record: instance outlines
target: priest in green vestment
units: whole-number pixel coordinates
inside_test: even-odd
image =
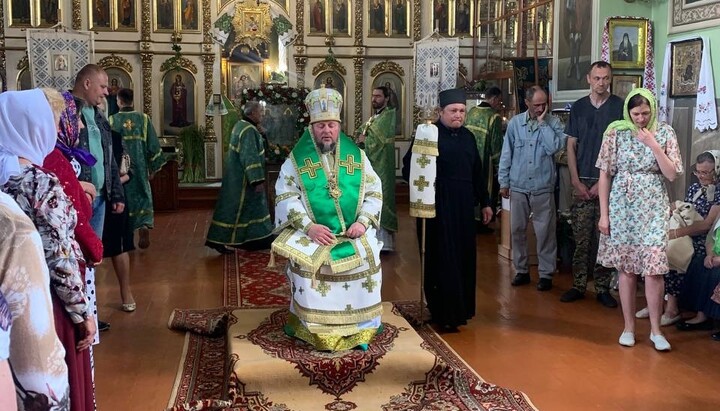
[[[162,152],[159,141],[151,120],[146,114],[135,111],[133,106],[134,94],[132,89],[120,89],[117,94],[117,103],[120,111],[108,118],[111,129],[122,136],[125,149],[130,158],[129,180],[124,186],[131,230],[140,230],[139,248],[146,248],[149,244],[149,234],[147,230],[154,227],[154,214],[151,188],[149,181],[166,163],[166,159]]]
[[[265,182],[266,177],[264,140],[258,128],[263,119],[264,108],[257,100],[245,103],[242,119],[237,122],[232,131],[229,146],[224,164],[222,185],[206,240],[206,245],[221,253],[229,253],[233,251],[227,246],[252,250],[267,249],[271,245],[272,225],[267,201]]]
[[[272,245],[272,254],[278,254],[290,259],[285,269],[291,287],[290,316],[284,328],[285,333],[308,343],[318,350],[335,351],[359,348],[365,351],[376,334],[382,331],[381,319],[382,311],[381,299],[382,275],[380,256],[380,243],[376,236],[383,201],[381,183],[365,153],[340,129],[340,114],[342,107],[342,97],[336,90],[322,87],[309,93],[305,101],[310,117],[310,126],[303,134],[282,166],[276,185],[275,223],[278,236]]]
[[[488,176],[487,189],[491,199],[497,199],[497,177],[500,153],[502,149],[503,140],[502,121],[498,111],[502,106],[502,91],[497,87],[491,87],[484,92],[484,100],[478,105],[470,109],[467,114],[465,126],[472,132],[475,138],[477,149],[484,167],[484,175]],[[476,220],[480,222],[483,218],[479,208],[476,208]]]
[[[394,251],[394,235],[398,228],[395,198],[396,172],[394,139],[396,127],[396,113],[395,108],[389,107],[390,90],[384,86],[373,88],[372,95],[372,106],[374,113],[361,129],[361,133],[357,140],[359,145],[364,148],[373,168],[382,181],[383,205],[380,226],[378,233],[378,238],[383,244],[382,251]]]

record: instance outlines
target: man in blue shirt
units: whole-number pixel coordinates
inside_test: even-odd
[[[526,235],[526,228],[531,215],[537,241],[538,267],[540,280],[537,285],[538,291],[549,291],[552,287],[552,278],[556,268],[556,222],[554,194],[556,174],[554,156],[565,144],[565,137],[561,120],[549,113],[547,93],[540,86],[532,86],[526,92],[526,102],[528,110],[515,116],[509,121],[500,158],[498,177],[501,197],[510,198],[512,257],[516,275],[512,282],[513,286],[528,284],[530,280],[528,264],[528,247]]]

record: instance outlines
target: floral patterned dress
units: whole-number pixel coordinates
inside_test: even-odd
[[[610,130],[604,136],[596,167],[610,174],[612,181],[609,200],[609,214],[610,236],[601,234],[598,253],[598,263],[606,267],[613,267],[620,271],[642,275],[664,275],[669,271],[666,250],[668,240],[667,233],[669,210],[669,200],[664,184],[664,179],[657,162],[650,148],[642,143],[628,130]],[[655,137],[673,164],[677,174],[683,173],[682,162],[675,132],[669,125],[661,123]]]

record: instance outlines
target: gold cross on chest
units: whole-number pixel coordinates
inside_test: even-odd
[[[301,174],[307,173],[311,179],[316,178],[317,176],[317,170],[321,168],[322,166],[320,162],[313,163],[311,159],[305,157],[304,162],[304,166],[300,167],[297,171]]]
[[[357,169],[358,171],[361,167],[360,163],[356,162],[355,163],[354,155],[352,155],[348,154],[345,160],[340,160],[339,162],[339,166],[345,168],[348,175],[354,175],[354,171]]]
[[[134,126],[134,124],[131,119],[127,119],[123,124],[123,128],[124,128],[127,130],[132,130],[132,129]]]

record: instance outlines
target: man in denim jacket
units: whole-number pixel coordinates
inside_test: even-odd
[[[540,279],[537,285],[538,291],[549,291],[552,287],[552,277],[556,269],[556,222],[554,194],[556,175],[554,156],[565,144],[565,137],[561,121],[549,113],[547,93],[540,86],[532,86],[526,92],[526,102],[528,110],[515,116],[509,121],[500,158],[498,177],[501,196],[510,200],[512,255],[516,275],[512,282],[513,286],[528,284],[530,280],[528,264],[528,247],[526,235],[527,224],[531,214],[536,237]]]

